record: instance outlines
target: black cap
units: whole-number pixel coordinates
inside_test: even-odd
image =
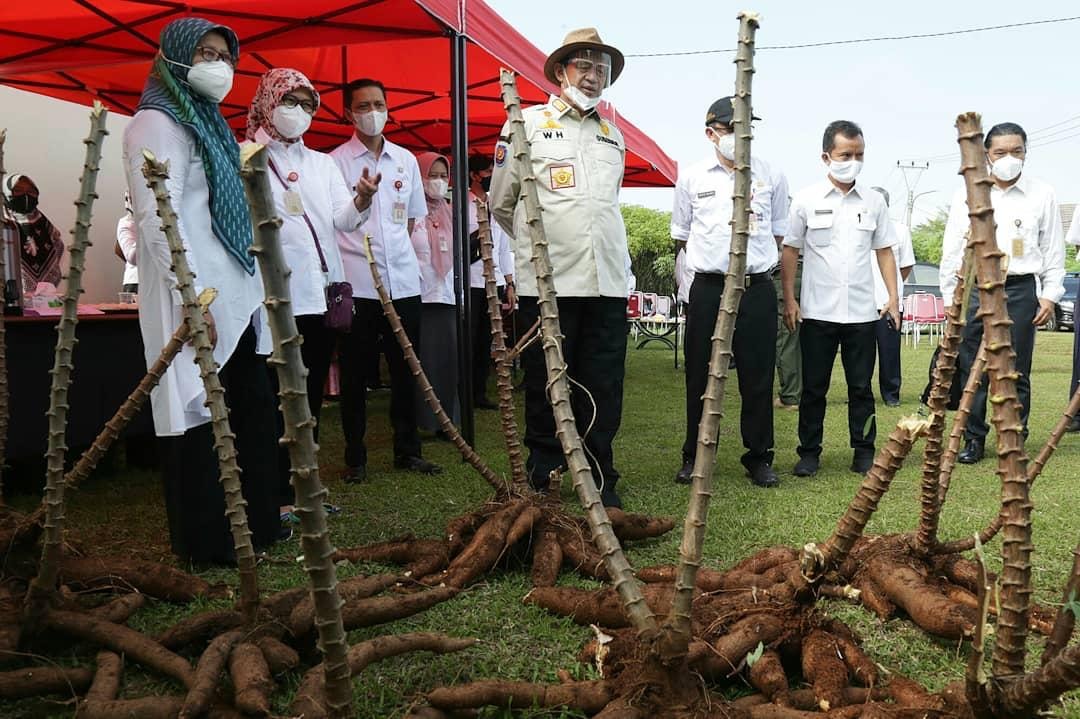
[[[717,123],[728,125],[732,125],[733,115],[733,98],[730,96],[726,96],[715,101],[708,109],[705,120],[705,125],[708,126]],[[760,118],[752,115],[751,120],[760,120]]]

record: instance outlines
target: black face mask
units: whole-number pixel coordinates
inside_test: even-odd
[[[12,195],[9,202],[9,207],[15,212],[21,214],[30,214],[38,207],[38,198],[28,194],[21,195]]]
[[[481,178],[480,183],[481,188],[486,192],[490,191],[490,186],[492,177],[490,175],[485,177]]]

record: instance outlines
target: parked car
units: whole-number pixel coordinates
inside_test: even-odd
[[[1080,285],[1080,272],[1068,272],[1064,279],[1065,292],[1061,300],[1056,306],[1054,314],[1044,327],[1049,331],[1063,330],[1068,331],[1075,331],[1075,300],[1077,296],[1077,290]]]
[[[929,293],[941,297],[938,265],[924,262],[916,262],[904,284],[904,297],[918,293]]]

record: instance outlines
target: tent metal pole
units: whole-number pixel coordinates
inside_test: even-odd
[[[469,195],[468,158],[468,134],[466,68],[466,37],[457,31],[450,34],[451,66],[451,120],[452,142],[451,148],[453,187],[453,215],[455,219],[454,246],[454,283],[458,314],[458,393],[461,416],[460,423],[461,434],[468,443],[475,446],[474,409],[472,379],[472,347],[470,285],[470,269],[468,245],[469,228],[467,203]]]

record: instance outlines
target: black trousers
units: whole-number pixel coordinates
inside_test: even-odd
[[[218,372],[230,411],[229,420],[234,434],[249,527],[255,548],[266,548],[276,540],[279,529],[277,492],[274,484],[277,477],[276,425],[273,396],[264,358],[255,354],[255,331],[249,326],[230,358]],[[211,423],[207,423],[188,430],[181,436],[160,438],[163,463],[164,491],[172,551],[183,560],[231,564],[236,562],[232,538],[225,515],[225,503]]]
[[[741,298],[733,338],[733,352],[741,359],[737,372],[741,403],[740,428],[745,452],[740,460],[749,470],[760,464],[771,464],[773,460],[774,435],[772,398],[777,336],[777,300],[774,285],[769,277],[763,281],[750,284]],[[699,426],[703,409],[703,397],[707,383],[713,333],[720,307],[725,280],[725,275],[697,273],[690,290],[690,301],[687,312],[685,341],[686,375],[686,434],[682,452],[684,460],[694,458],[697,447]]]
[[[883,400],[896,402],[900,401],[901,377],[900,347],[901,343],[900,330],[890,327],[888,318],[881,318],[875,324],[878,366],[878,382],[880,395]]]
[[[1006,278],[1005,288],[1008,314],[1011,321],[1011,336],[1012,348],[1016,355],[1015,366],[1019,376],[1017,380],[1017,394],[1022,406],[1021,417],[1024,426],[1023,433],[1027,437],[1027,424],[1031,401],[1030,375],[1036,334],[1036,328],[1033,321],[1039,306],[1034,275],[1013,275]],[[960,350],[955,381],[962,387],[966,383],[983,337],[983,319],[975,317],[980,304],[979,291],[976,287],[972,289],[967,320]],[[984,440],[989,430],[986,418],[986,409],[988,381],[985,376],[973,399],[973,405],[965,432],[965,439]]]
[[[337,338],[338,332],[326,328],[323,315],[304,315],[295,317],[298,330],[303,339],[301,350],[303,362],[308,371],[306,388],[310,412],[317,422],[314,431],[316,443],[319,437],[319,426],[324,388]],[[279,444],[278,473],[278,503],[283,506],[295,504],[295,494],[290,482],[291,463],[287,447]],[[279,388],[276,368],[267,365],[274,396],[278,396]],[[277,438],[282,437],[284,432],[284,419],[280,409],[280,401],[277,401]]]
[[[471,288],[472,354],[472,380],[473,394],[476,399],[485,398],[491,362],[491,350],[492,338],[490,318],[488,314],[486,290],[479,288]]]
[[[803,367],[803,387],[798,424],[800,445],[797,450],[800,456],[820,457],[827,396],[836,355],[839,350],[848,388],[848,417],[850,444],[857,457],[873,456],[876,436],[876,423],[874,419],[874,399],[871,386],[875,360],[875,321],[846,324],[804,319],[800,329],[800,343]]]
[[[415,413],[415,381],[406,363],[401,349],[377,300],[355,298],[352,331],[341,337],[339,351],[342,398],[342,422],[345,439],[345,462],[350,468],[367,464],[367,450],[364,440],[367,419],[366,406],[365,368],[369,367],[372,355],[377,355],[380,347],[387,360],[391,378],[390,418],[393,430],[393,449],[395,457],[421,457],[421,448]],[[415,351],[419,352],[421,301],[419,296],[392,301]]]
[[[602,491],[614,489],[619,477],[613,463],[612,444],[621,422],[627,334],[626,302],[624,298],[590,297],[586,298],[558,298],[558,307],[563,338],[563,354],[570,380],[572,408],[597,485]],[[541,343],[536,341],[521,355],[525,376],[525,443],[529,450],[527,468],[532,486],[541,490],[548,485],[550,471],[565,466],[564,452],[555,432],[555,421],[547,393],[547,371]],[[531,326],[539,316],[537,297],[523,297],[518,301],[521,320],[526,327]]]

